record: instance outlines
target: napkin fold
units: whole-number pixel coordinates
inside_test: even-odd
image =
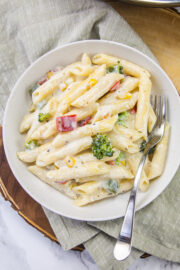
[[[111,40],[123,43],[136,48],[143,52],[155,60],[155,58],[151,52],[141,39],[120,15],[113,10],[110,6],[101,1],[90,0],[28,0],[16,0],[12,1],[8,0],[1,0],[0,5],[0,80],[1,84],[0,89],[0,121],[2,121],[3,113],[8,96],[13,86],[20,75],[33,61],[48,51],[62,44],[78,40],[87,39],[102,39]],[[136,213],[133,240],[133,247],[132,252],[129,258],[122,262],[117,262],[113,257],[113,248],[122,223],[122,219],[117,219],[112,221],[98,222],[85,222],[69,219],[58,215],[44,208],[44,211],[57,237],[65,251],[82,243],[89,252],[101,270],[122,270],[127,268],[144,251],[164,259],[180,262],[180,214],[179,210],[180,204],[180,169],[173,180],[162,194],[154,201],[143,209]]]

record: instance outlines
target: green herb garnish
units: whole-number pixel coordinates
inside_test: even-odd
[[[33,84],[35,85],[29,90],[30,95],[32,95],[32,94],[39,86],[39,84],[35,83],[37,84]]]
[[[109,66],[107,69],[107,73],[114,73],[112,72],[116,73],[123,74],[123,66],[120,66],[120,62],[118,62],[118,64],[113,66]]]
[[[144,139],[141,143],[139,149],[140,147],[140,152],[143,152],[145,150],[146,144],[147,143]]]
[[[109,192],[114,194],[115,196],[118,192],[119,188],[119,183],[115,180],[110,179],[110,180],[105,181],[104,185],[103,186],[105,190]]]
[[[117,124],[124,126],[125,126],[124,122],[126,121],[129,115],[129,113],[127,112],[121,112],[123,113],[119,113],[118,116]]]
[[[125,152],[121,151],[120,151],[119,155],[115,160],[115,164],[118,165],[122,162],[120,161],[125,161]]]
[[[44,121],[48,122],[51,116],[51,114],[49,113],[39,113],[38,118],[39,122],[46,122]]]
[[[109,137],[107,135],[103,135],[97,134],[93,139],[92,146],[92,150],[93,154],[96,158],[100,160],[101,159],[105,156],[112,157],[114,153],[113,149],[112,151],[112,146]]]
[[[38,144],[37,140],[33,140],[29,141],[29,142],[25,144],[25,148],[29,150],[32,150],[38,146]]]

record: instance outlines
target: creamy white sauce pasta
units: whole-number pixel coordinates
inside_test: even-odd
[[[56,68],[47,72],[44,77],[34,84],[29,91],[32,101],[29,112],[24,117],[20,126],[20,133],[26,133],[25,142],[25,149],[17,153],[18,158],[27,164],[27,169],[47,184],[71,198],[76,206],[82,206],[129,191],[132,187],[140,159],[146,143],[147,135],[152,129],[156,121],[156,116],[150,103],[151,85],[150,73],[140,66],[120,58],[104,54],[98,54],[91,57],[85,52],[80,60],[65,67]],[[139,187],[141,191],[147,191],[150,185],[150,180],[158,177],[162,174],[167,150],[169,134],[169,123],[166,124],[164,137],[146,162],[141,179]]]

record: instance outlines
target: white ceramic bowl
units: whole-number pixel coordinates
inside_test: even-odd
[[[28,194],[34,198],[37,202],[56,213],[68,217],[79,220],[96,221],[108,220],[118,218],[124,215],[129,195],[129,193],[123,194],[116,197],[107,199],[81,208],[73,206],[73,201],[39,180],[26,169],[26,165],[19,161],[16,156],[16,152],[23,149],[24,141],[23,137],[19,132],[19,128],[21,120],[28,110],[30,102],[30,98],[27,89],[49,70],[58,65],[67,65],[77,60],[84,51],[91,54],[102,53],[106,53],[121,57],[131,61],[147,69],[152,74],[153,93],[163,94],[167,96],[169,103],[169,119],[171,126],[171,133],[167,158],[165,169],[163,175],[157,180],[152,183],[147,193],[139,192],[137,198],[137,211],[151,202],[165,189],[172,179],[179,165],[180,157],[180,149],[179,145],[180,141],[180,123],[179,119],[180,113],[180,106],[179,97],[175,88],[171,81],[161,67],[148,57],[139,51],[135,49],[119,43],[107,41],[90,40],[88,41],[82,41],[69,44],[59,47],[51,51],[40,58],[29,67],[18,80],[10,95],[5,111],[3,125],[3,139],[6,155],[10,166],[16,178]]]

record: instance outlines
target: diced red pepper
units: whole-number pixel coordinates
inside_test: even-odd
[[[76,115],[69,115],[65,116],[61,116],[56,118],[56,127],[59,132],[66,132],[71,131],[77,128],[77,124]]]
[[[65,184],[69,181],[62,181],[64,182],[60,182],[60,184]]]
[[[131,114],[136,114],[137,110],[137,106],[136,105],[130,110]]]
[[[43,84],[48,80],[47,77],[45,77],[43,78],[37,82],[39,83],[37,84],[42,85]]]
[[[64,184],[65,184],[69,181],[68,180],[64,181],[60,182],[62,181],[55,181],[55,183]]]
[[[120,81],[117,81],[110,89],[109,91],[111,92],[117,90],[120,86]]]
[[[91,121],[92,117],[90,116],[88,117],[87,117],[84,119],[80,121],[78,121],[78,126],[81,127],[87,124]]]
[[[110,165],[114,166],[115,164],[115,160],[109,160],[111,161],[106,161],[107,164]]]

